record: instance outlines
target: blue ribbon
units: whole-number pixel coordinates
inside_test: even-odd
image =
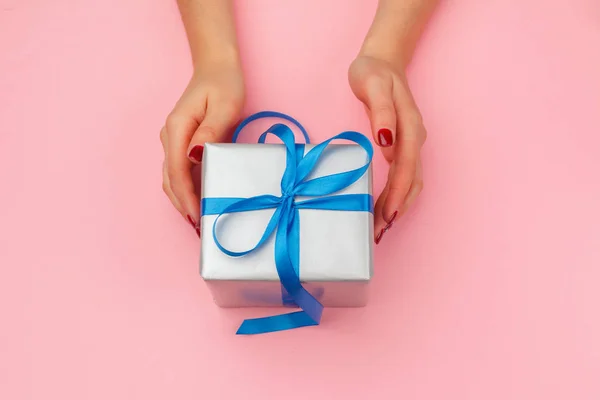
[[[369,140],[362,134],[351,131],[343,132],[317,145],[304,156],[304,145],[295,144],[293,131],[285,124],[275,124],[261,135],[258,142],[265,143],[267,136],[271,134],[279,138],[286,147],[286,167],[281,180],[281,196],[261,195],[249,198],[202,198],[202,215],[217,215],[213,225],[212,233],[215,244],[224,253],[233,257],[241,257],[258,249],[268,240],[271,235],[275,233],[275,262],[280,281],[284,289],[284,303],[296,305],[302,310],[280,315],[244,320],[236,334],[257,334],[291,329],[320,324],[323,308],[322,304],[302,286],[299,276],[300,223],[299,209],[314,209],[336,211],[353,211],[373,213],[373,200],[371,194],[352,194],[332,195],[358,181],[368,169],[373,155],[373,148]],[[259,241],[253,248],[243,251],[233,251],[226,248],[220,243],[217,233],[217,225],[221,217],[226,214],[258,210],[275,209]],[[368,156],[368,162],[363,166],[353,170],[315,178],[307,180],[328,145],[334,140],[340,139],[354,142],[365,150]],[[241,131],[247,124],[260,118],[282,118],[297,125],[308,143],[310,142],[307,132],[298,121],[284,114],[266,111],[252,115],[241,123],[234,134],[233,141],[236,142]],[[307,196],[313,198],[307,200],[295,201],[296,196]]]

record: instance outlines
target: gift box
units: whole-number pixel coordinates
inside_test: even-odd
[[[317,308],[308,316],[295,316],[306,320],[303,325],[317,325],[321,307],[357,307],[366,305],[368,285],[373,273],[373,216],[371,160],[372,148],[368,139],[356,132],[345,132],[319,145],[294,143],[292,130],[286,124],[274,124],[261,138],[259,144],[222,143],[205,145],[202,164],[201,249],[200,271],[217,305],[224,307],[300,306],[304,312],[311,313],[307,308]],[[241,124],[235,134],[235,139],[244,126],[258,118],[274,116],[298,123],[281,113],[258,113]],[[265,139],[269,132],[283,140],[284,144],[265,144]],[[355,143],[331,144],[332,139],[345,139]],[[307,138],[306,131],[298,125]]]

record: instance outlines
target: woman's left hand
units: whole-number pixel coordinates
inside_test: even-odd
[[[390,165],[387,184],[375,204],[375,242],[379,243],[383,235],[402,214],[413,204],[423,187],[423,179],[420,152],[426,138],[426,133],[421,116],[410,90],[403,70],[380,58],[362,55],[354,60],[349,69],[349,82],[353,92],[364,105],[369,116],[374,140],[380,147],[385,158]]]

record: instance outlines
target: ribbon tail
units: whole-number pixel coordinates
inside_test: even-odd
[[[299,262],[300,258],[299,253],[299,245],[294,245],[300,242],[300,223],[298,210],[292,207],[289,212],[294,214],[288,227],[287,245],[290,261],[296,275],[299,276]],[[282,289],[282,299],[284,306],[293,307],[299,306],[295,302],[292,295],[287,291],[282,283],[281,287]]]
[[[320,323],[312,319],[308,314],[303,311],[299,311],[291,313],[273,316],[245,320],[240,326],[235,334],[242,335],[250,335],[266,333],[293,329],[301,327],[318,325]]]
[[[298,212],[289,203],[283,206],[281,218],[277,230],[275,246],[275,257],[277,269],[282,285],[293,301],[302,311],[267,317],[245,320],[238,329],[237,334],[256,334],[287,330],[308,326],[312,326],[320,324],[323,308],[322,304],[302,286],[297,272],[299,257],[299,225]]]

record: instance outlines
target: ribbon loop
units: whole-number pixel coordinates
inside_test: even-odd
[[[264,195],[247,198],[202,198],[202,215],[217,215],[212,228],[212,236],[217,247],[228,256],[239,257],[246,255],[258,249],[268,240],[271,235],[275,233],[275,263],[279,278],[286,294],[302,311],[282,315],[246,320],[238,329],[237,334],[253,334],[277,331],[320,324],[323,308],[322,304],[302,286],[299,276],[299,252],[300,230],[299,209],[310,209],[344,211],[373,212],[373,200],[371,194],[353,194],[331,195],[353,184],[367,172],[373,156],[373,148],[370,142],[364,135],[354,131],[343,132],[314,147],[304,156],[304,146],[297,146],[294,141],[294,135],[290,128],[283,124],[275,124],[260,136],[259,143],[265,143],[267,137],[270,133],[282,141],[286,149],[286,167],[281,180],[281,196]],[[218,239],[217,228],[219,220],[223,215],[271,208],[275,210],[260,239],[253,248],[243,251],[233,251],[225,248]],[[361,168],[306,180],[319,161],[327,147],[333,140],[345,140],[353,142],[365,150],[368,160]],[[286,119],[298,126],[309,144],[309,139],[305,129],[294,119],[284,114],[272,112],[261,112],[251,116],[239,125],[232,141],[236,142],[240,132],[247,124],[260,118],[273,117]],[[317,198],[295,202],[295,197],[299,195]]]
[[[215,244],[222,252],[230,256],[237,257],[246,255],[261,247],[266,242],[277,226],[281,213],[281,199],[274,196],[257,196],[251,198],[240,200],[227,207],[221,212],[218,215],[214,222],[212,232]],[[273,207],[277,207],[268,223],[262,236],[258,243],[252,248],[248,250],[237,252],[228,249],[223,246],[218,239],[217,230],[218,221],[224,214],[246,211],[250,211],[273,208]]]
[[[263,118],[278,118],[286,120],[292,123],[299,128],[305,140],[305,143],[310,143],[310,139],[308,134],[305,128],[295,119],[288,115],[282,113],[271,111],[264,111],[253,114],[241,122],[238,126],[234,132],[232,139],[232,143],[236,143],[242,130],[249,124],[254,121]],[[261,135],[261,139],[259,139],[259,143],[264,143],[266,136],[264,139]]]

